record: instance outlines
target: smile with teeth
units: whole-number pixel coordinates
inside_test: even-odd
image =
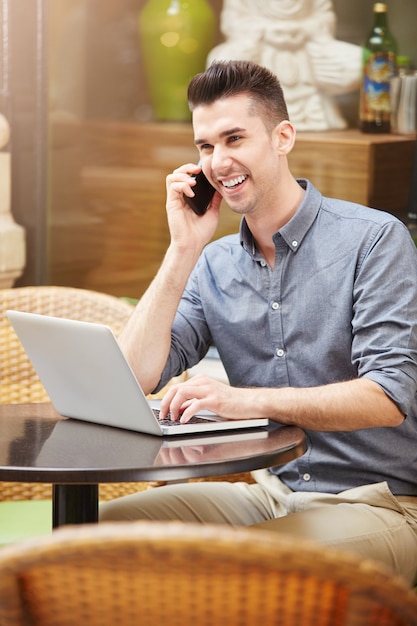
[[[222,185],[227,188],[230,188],[235,187],[245,181],[247,177],[242,175],[233,179],[225,181],[222,181]]]

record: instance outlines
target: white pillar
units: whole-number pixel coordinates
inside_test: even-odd
[[[17,278],[21,275],[25,266],[26,255],[25,240],[25,232],[23,227],[15,223],[11,211],[11,156],[9,152],[4,149],[9,140],[9,126],[5,117],[0,114],[0,225],[0,288],[7,288],[12,287]]]

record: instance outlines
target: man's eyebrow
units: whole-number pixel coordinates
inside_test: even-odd
[[[241,132],[245,132],[246,129],[241,127],[234,127],[234,128],[226,130],[221,132],[219,136],[220,138],[224,138],[235,134]],[[211,143],[208,140],[204,139],[198,139],[198,138],[194,140],[194,144],[197,146],[202,145],[207,143]]]

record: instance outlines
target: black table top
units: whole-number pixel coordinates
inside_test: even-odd
[[[0,405],[0,481],[49,482],[60,484],[81,484],[107,482],[124,482],[150,480],[179,480],[189,478],[248,471],[286,463],[303,454],[306,449],[306,436],[300,428],[287,426],[276,426],[266,429],[253,429],[224,434],[180,437],[160,437],[63,418],[57,414],[50,404],[33,404],[29,405]]]

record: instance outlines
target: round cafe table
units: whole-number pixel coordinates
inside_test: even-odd
[[[274,425],[265,429],[249,429],[216,434],[160,437],[63,418],[48,404],[0,405],[0,480],[22,482],[45,482],[53,484],[53,527],[68,524],[96,522],[98,518],[98,486],[100,482],[169,481],[242,472],[284,464],[303,454],[307,446],[305,433],[296,427]]]

